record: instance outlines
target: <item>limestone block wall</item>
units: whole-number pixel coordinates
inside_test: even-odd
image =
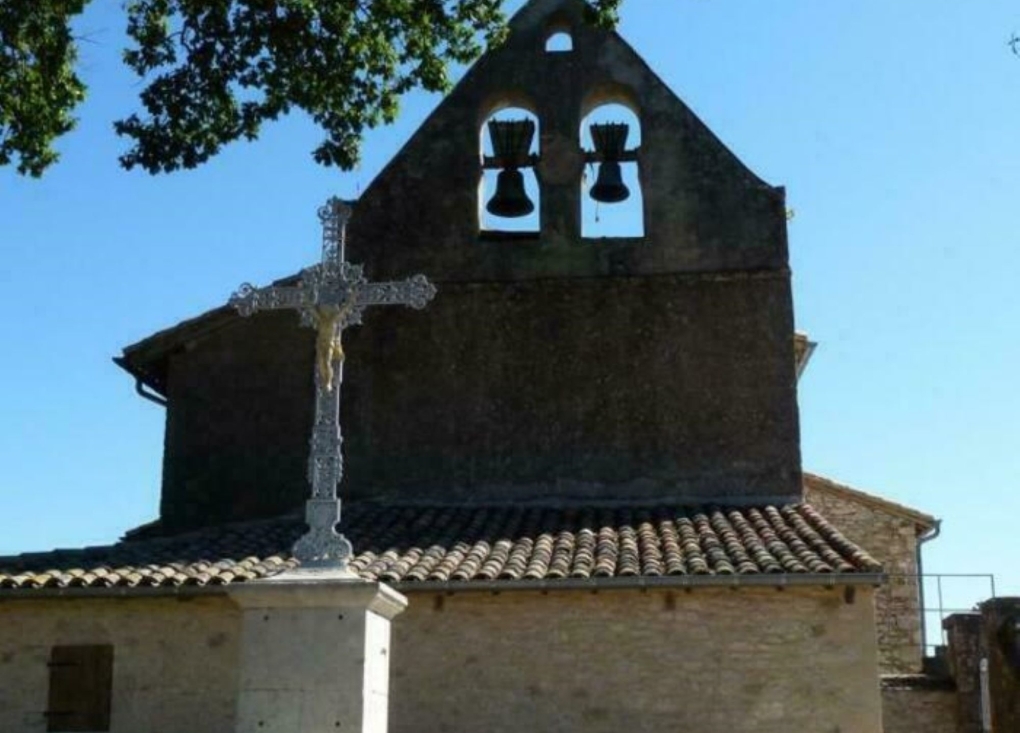
[[[480,593],[467,591],[449,595],[410,591],[408,610],[393,622],[390,733],[512,733],[553,730],[563,733],[660,733],[665,730],[707,733],[880,733],[882,726],[872,589],[859,587],[851,604],[841,589],[754,589],[641,590]]]
[[[957,695],[953,689],[922,690],[905,687],[884,689],[882,695],[884,733],[958,733],[956,718]]]
[[[817,477],[805,477],[805,499],[814,506],[847,537],[864,548],[883,565],[890,577],[888,583],[878,590],[876,597],[877,628],[881,672],[903,674],[920,672],[924,648],[922,636],[920,595],[917,580],[917,557],[918,525],[915,520],[884,510],[880,506],[856,500],[850,495],[826,490]]]
[[[110,644],[114,645],[111,733],[224,733],[233,730],[238,658],[239,612],[226,598],[181,599],[61,599],[0,602],[0,731],[7,733],[35,733],[47,730],[48,663],[51,646],[61,644]]]

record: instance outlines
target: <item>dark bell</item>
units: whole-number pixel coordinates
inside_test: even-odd
[[[619,203],[630,197],[630,191],[623,181],[620,163],[616,161],[604,161],[600,166],[596,182],[592,187],[590,191],[591,198],[602,203]]]
[[[509,218],[517,218],[526,216],[534,211],[534,204],[526,194],[523,174],[518,169],[505,169],[498,174],[496,190],[486,207],[488,212],[498,217]]]

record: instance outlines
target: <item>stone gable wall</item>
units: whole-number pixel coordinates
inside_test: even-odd
[[[848,604],[841,590],[760,588],[739,590],[554,592],[457,593],[453,595],[411,592],[409,609],[393,622],[390,733],[518,733],[522,731],[557,731],[561,733],[661,733],[665,731],[697,731],[701,733],[881,733],[872,590],[858,587],[854,604]]]
[[[513,20],[507,42],[483,55],[366,189],[352,219],[348,252],[378,275],[397,277],[421,269],[440,282],[476,282],[689,272],[786,269],[787,261],[785,193],[759,179],[711,132],[620,36],[584,22],[584,2],[536,3]],[[602,104],[621,104],[639,119],[641,144],[636,153],[643,204],[645,238],[582,238],[582,180],[586,166],[580,127],[590,111]],[[481,139],[488,116],[507,107],[527,110],[537,118],[540,231],[531,239],[480,240]],[[546,53],[545,44],[551,30],[570,32],[574,49],[568,53]]]
[[[348,232],[347,253],[373,280],[401,279],[420,271],[437,284],[439,294],[423,313],[395,307],[366,312],[364,326],[344,332],[346,361],[342,401],[347,497],[391,495],[447,500],[486,495],[521,500],[519,486],[551,487],[594,486],[598,498],[650,498],[669,493],[696,501],[780,501],[800,498],[801,482],[793,323],[784,192],[755,177],[675,95],[621,37],[583,22],[584,4],[578,0],[540,0],[516,16],[508,41],[481,58],[358,199]],[[149,354],[167,374],[168,407],[161,520],[165,529],[176,531],[226,521],[269,516],[298,507],[305,497],[312,382],[312,332],[298,329],[296,315],[275,313],[221,323],[201,334],[193,325]],[[645,217],[644,238],[584,238],[581,223],[581,180],[586,164],[579,128],[594,104],[623,103],[640,119],[641,143],[636,155]],[[540,123],[540,231],[534,239],[482,237],[479,220],[480,142],[486,117],[510,103],[533,111]],[[571,31],[574,51],[552,55],[544,50],[550,29]]]
[[[815,487],[809,478],[805,483],[807,501],[817,508],[826,518],[848,538],[862,547],[883,564],[886,572],[890,574],[889,582],[877,591],[876,598],[877,627],[881,672],[887,674],[907,674],[920,672],[923,654],[920,596],[916,577],[917,571],[917,525],[914,521],[842,495]]]

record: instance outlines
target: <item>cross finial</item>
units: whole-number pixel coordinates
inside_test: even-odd
[[[346,226],[351,217],[353,210],[350,204],[337,197],[331,197],[318,211],[318,216],[323,228],[323,238],[321,259],[323,263],[333,260],[339,262],[344,260],[345,252]]]

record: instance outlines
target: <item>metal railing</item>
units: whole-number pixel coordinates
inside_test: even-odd
[[[959,573],[913,574],[889,573],[889,580],[905,579],[917,584],[919,589],[920,617],[924,657],[935,656],[938,647],[946,645],[947,641],[942,621],[953,614],[973,612],[977,603],[996,597],[996,581],[993,573]]]

